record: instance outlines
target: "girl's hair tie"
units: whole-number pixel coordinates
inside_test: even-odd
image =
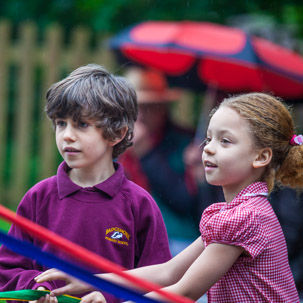
[[[294,145],[292,146],[298,145],[302,145],[303,143],[303,136],[301,134],[299,135],[294,134],[291,139],[290,141],[290,145]]]

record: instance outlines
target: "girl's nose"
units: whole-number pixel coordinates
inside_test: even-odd
[[[211,143],[213,142],[208,142],[204,147],[203,151],[208,154],[214,154],[215,152],[214,148],[214,144]]]

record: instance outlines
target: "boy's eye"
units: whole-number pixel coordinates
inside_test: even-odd
[[[56,120],[55,122],[56,126],[60,127],[64,127],[66,124],[66,122],[62,120]]]
[[[80,121],[79,123],[78,121],[78,126],[82,128],[85,128],[89,126],[90,125],[86,122],[84,122]]]

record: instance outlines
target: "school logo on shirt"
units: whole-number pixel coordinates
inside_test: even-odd
[[[107,240],[121,245],[125,245],[128,246],[128,242],[130,238],[130,234],[128,233],[124,230],[118,227],[114,227],[106,229],[106,233],[105,238]]]

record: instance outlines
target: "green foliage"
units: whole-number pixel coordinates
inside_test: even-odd
[[[290,4],[285,6],[281,16],[283,21],[283,23],[292,25],[296,24],[298,29],[298,36],[303,39],[303,3],[301,3],[297,5],[292,5]]]
[[[48,1],[32,0],[2,0],[0,3],[0,17],[4,17],[10,19],[15,24],[28,20],[32,20],[38,23],[42,29],[50,23],[59,22],[68,31],[72,28],[78,25],[85,25],[97,32],[115,33],[125,27],[138,22],[149,20],[183,20],[210,21],[224,24],[227,18],[240,14],[256,14],[261,13],[267,15],[273,16],[278,23],[293,24],[303,24],[303,5],[301,0],[269,0],[265,1],[261,0],[248,1],[208,0],[113,0],[52,0]],[[303,27],[299,26],[300,30],[299,33],[302,38]]]

